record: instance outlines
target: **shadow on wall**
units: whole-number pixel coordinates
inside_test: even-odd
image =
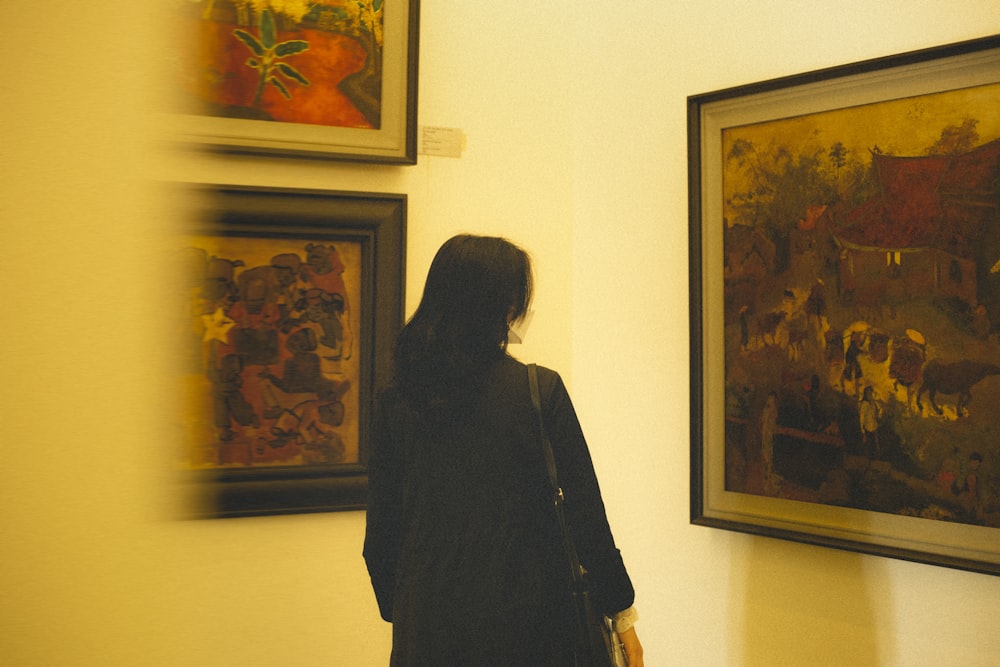
[[[745,566],[746,595],[733,601],[743,606],[744,634],[742,665],[749,667],[774,667],[788,665],[873,667],[894,662],[886,659],[885,652],[892,649],[879,646],[878,637],[892,636],[892,629],[883,626],[893,618],[888,588],[877,584],[873,578],[880,565],[874,559],[850,552],[811,546],[772,538],[752,537]]]

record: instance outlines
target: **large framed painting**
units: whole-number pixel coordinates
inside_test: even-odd
[[[416,138],[419,0],[197,0],[176,4],[176,50],[169,54],[169,67],[174,76],[172,100],[178,105],[168,117],[173,136],[184,143],[220,151],[401,164],[416,163]]]
[[[403,269],[406,221],[406,197],[402,195],[192,185],[192,224],[179,241],[174,275],[181,298],[177,376],[182,398],[178,432],[182,434],[179,466],[196,491],[195,514],[211,517],[313,512],[364,508],[367,485],[367,461],[375,393],[389,382],[391,352],[402,321]]]
[[[1000,575],[1000,37],[994,36],[697,95],[688,99],[691,299],[691,520],[695,524]]]

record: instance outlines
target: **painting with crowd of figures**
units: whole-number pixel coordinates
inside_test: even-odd
[[[190,468],[330,464],[358,461],[358,358],[355,354],[355,320],[360,317],[360,249],[358,243],[299,239],[217,236],[197,236],[182,251],[191,278],[185,362],[189,394],[193,399],[187,422]]]
[[[207,496],[197,513],[213,516],[319,511],[363,507],[374,396],[389,380],[391,352],[402,321],[402,262],[405,233],[406,197],[400,195],[223,186],[193,188],[197,222],[178,241],[174,274],[181,294],[176,367],[182,401],[180,466]]]
[[[851,97],[838,89],[832,108],[718,126],[716,202],[711,219],[699,218],[702,229],[715,225],[716,255],[706,271],[717,271],[721,311],[713,334],[724,361],[714,399],[721,399],[720,492],[792,509],[809,503],[834,526],[821,538],[838,537],[837,530],[858,534],[887,522],[891,549],[920,551],[920,541],[937,542],[937,537],[915,537],[906,524],[935,522],[965,532],[960,558],[988,561],[996,556],[1000,525],[1000,104],[1000,57],[977,46],[955,75],[945,66],[929,92],[908,82],[904,65],[901,90],[920,94],[887,95],[881,81],[877,98],[844,105]],[[978,539],[994,546],[979,554]]]

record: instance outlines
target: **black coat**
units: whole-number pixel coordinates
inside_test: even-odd
[[[536,418],[529,394],[526,366],[507,356],[490,368],[480,390],[465,398],[463,407],[435,414],[419,414],[394,390],[379,398],[370,465],[370,490],[364,553],[382,618],[393,623],[393,665],[531,666],[573,664],[567,648],[572,616],[567,606],[568,567],[558,531]],[[634,590],[610,531],[587,445],[566,388],[556,372],[539,367],[543,412],[581,561],[590,574],[597,605],[610,616],[633,603]]]

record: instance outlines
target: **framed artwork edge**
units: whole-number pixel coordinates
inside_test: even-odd
[[[184,228],[182,234],[216,233],[236,221],[241,232],[260,224],[262,237],[277,236],[340,235],[357,239],[362,247],[362,305],[358,431],[358,461],[333,464],[254,466],[234,468],[189,469],[180,471],[181,486],[186,489],[184,516],[194,519],[233,518],[257,516],[363,510],[367,501],[367,463],[375,402],[378,392],[391,382],[391,359],[396,337],[403,323],[407,221],[407,198],[406,194],[209,184],[181,184],[176,187],[177,195],[186,199],[185,213],[190,221]]]
[[[218,117],[183,113],[165,113],[166,140],[182,148],[218,153],[354,162],[405,166],[417,164],[417,137],[420,0],[385,0],[387,15],[385,27],[385,63],[382,83],[383,123],[380,129],[367,129]]]
[[[722,217],[708,215],[719,211],[722,194],[721,141],[714,133],[731,120],[735,126],[839,109],[823,105],[854,87],[886,87],[885,101],[912,89],[914,96],[940,90],[940,81],[954,77],[958,88],[967,80],[990,84],[1000,82],[1000,34],[977,39],[890,56],[689,96],[687,100],[688,146],[690,381],[690,523],[702,526],[991,575],[1000,575],[1000,533],[996,528],[785,499],[730,491],[726,489],[725,448],[725,402],[726,362],[720,334],[724,331]],[[713,113],[726,120],[710,119]]]

